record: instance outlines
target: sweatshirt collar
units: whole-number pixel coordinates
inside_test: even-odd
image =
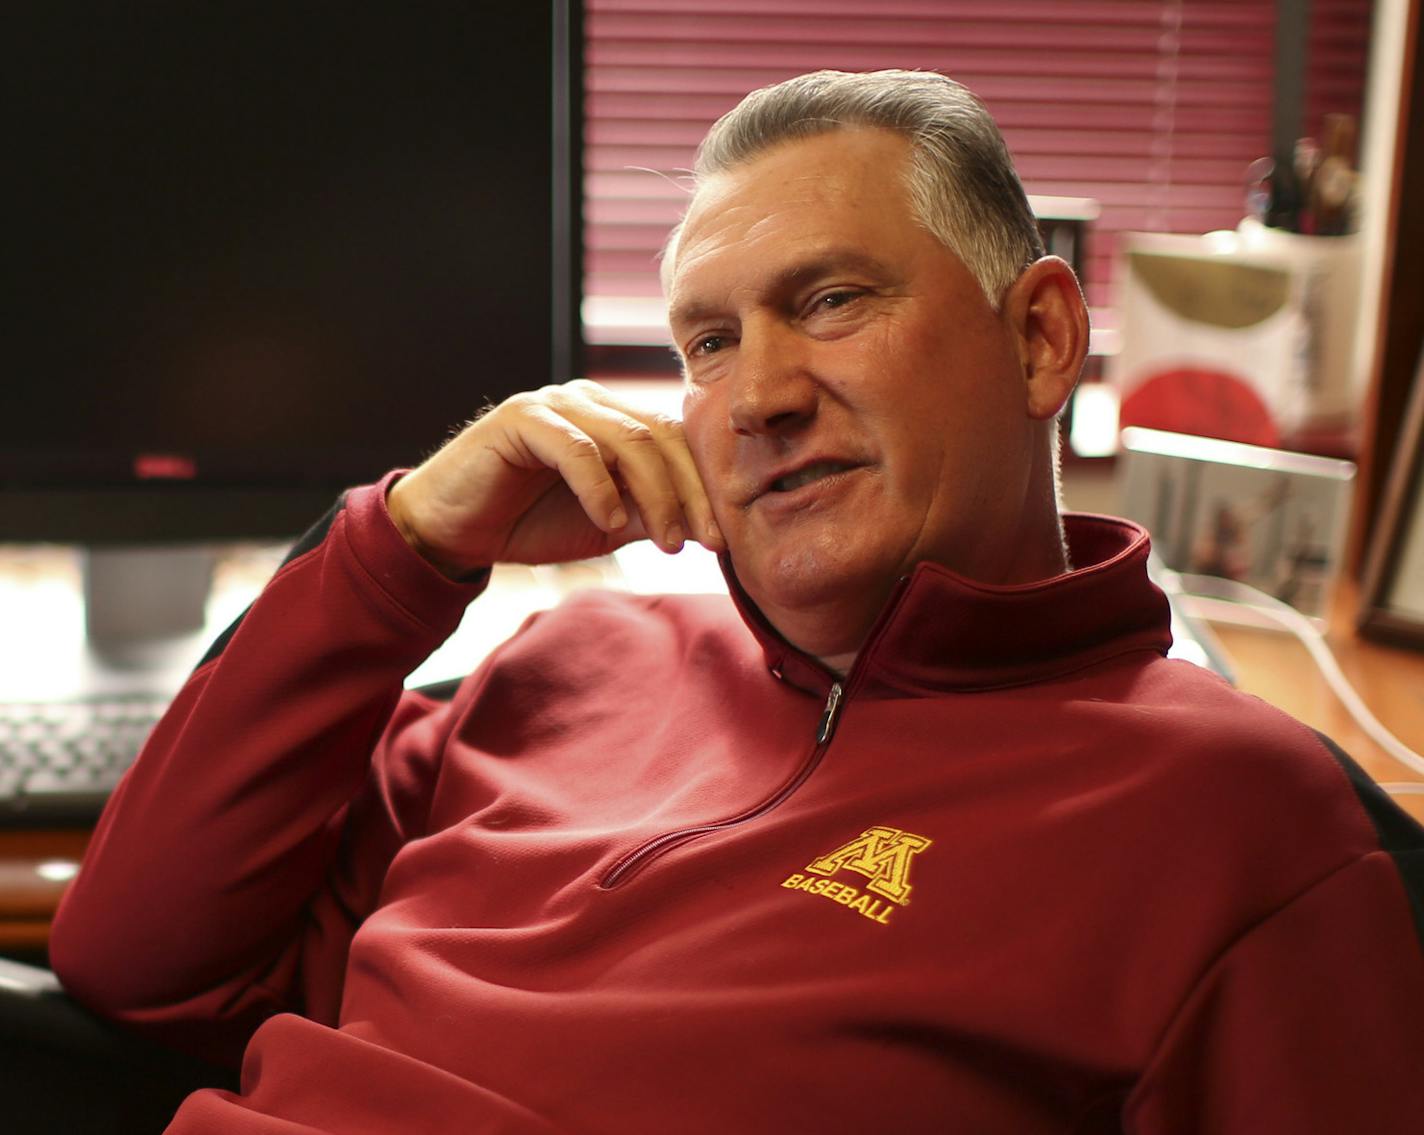
[[[895,587],[847,679],[859,697],[897,697],[1020,686],[1048,680],[1135,650],[1165,654],[1171,642],[1167,599],[1147,577],[1148,535],[1140,526],[1114,517],[1068,513],[1064,519],[1073,570],[1041,581],[1014,585],[977,584],[935,563],[921,563]],[[836,678],[827,668],[783,639],[741,589],[726,554],[721,561],[734,602],[763,649],[771,672],[798,687],[822,695]]]

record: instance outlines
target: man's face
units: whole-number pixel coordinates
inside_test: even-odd
[[[680,236],[669,289],[671,330],[686,367],[685,432],[742,587],[774,625],[800,647],[824,656],[857,649],[895,580],[923,560],[935,561],[978,580],[1012,582],[1014,542],[1039,438],[1025,409],[1024,378],[1016,339],[960,260],[915,221],[903,181],[910,153],[907,141],[888,131],[853,128],[781,145],[701,186]]]

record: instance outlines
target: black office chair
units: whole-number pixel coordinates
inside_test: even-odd
[[[53,972],[0,957],[0,1113],[0,1127],[9,1135],[152,1135],[163,1130],[186,1094],[204,1086],[237,1088],[237,1073],[217,1068],[141,1039],[91,1014],[65,994]]]

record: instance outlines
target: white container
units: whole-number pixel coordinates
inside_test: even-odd
[[[1360,250],[1358,237],[1313,237],[1268,229],[1248,219],[1235,231],[1195,236],[1125,233],[1119,265],[1120,349],[1108,373],[1121,394],[1122,424],[1216,437],[1269,447],[1312,448],[1323,438],[1334,451],[1348,451],[1359,421],[1362,392],[1354,387],[1352,363],[1360,294]]]

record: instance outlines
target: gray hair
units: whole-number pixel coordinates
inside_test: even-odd
[[[1044,247],[1028,201],[997,125],[977,97],[960,83],[934,72],[896,70],[856,73],[822,70],[753,91],[715,123],[699,147],[693,173],[697,182],[745,163],[776,144],[857,126],[885,128],[904,135],[914,148],[906,185],[916,219],[965,264],[996,311],[1006,290],[1028,265],[1044,255]],[[664,284],[673,268],[681,223],[670,233],[663,257]]]

